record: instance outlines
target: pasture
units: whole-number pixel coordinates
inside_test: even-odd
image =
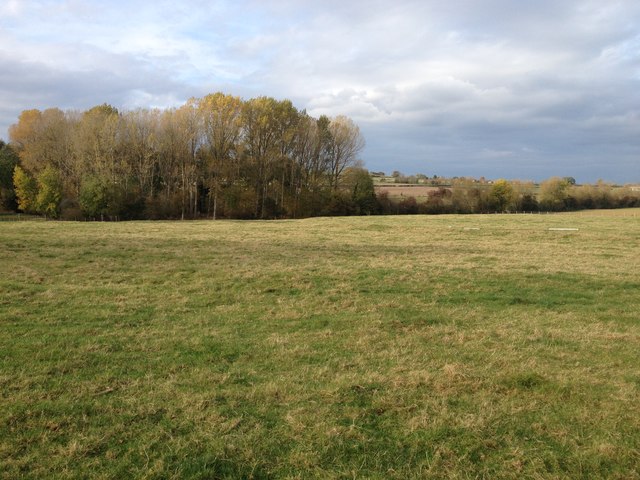
[[[454,478],[640,478],[640,209],[547,215],[504,215],[357,217],[258,222],[226,221],[92,223],[17,221],[0,223],[0,478],[201,478]]]

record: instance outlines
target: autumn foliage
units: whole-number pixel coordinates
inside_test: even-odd
[[[191,99],[179,108],[119,111],[106,103],[81,112],[53,109],[24,111],[10,130],[11,147],[19,154],[20,168],[13,176],[20,210],[53,216],[113,219],[140,218],[197,218],[201,217],[258,218],[304,217],[322,214],[332,209],[337,197],[348,203],[350,209],[358,210],[358,202],[365,204],[372,198],[362,200],[362,187],[355,194],[341,179],[349,169],[357,167],[364,140],[357,125],[345,116],[315,118],[295,108],[290,101],[263,97],[247,100],[217,92],[200,99]]]

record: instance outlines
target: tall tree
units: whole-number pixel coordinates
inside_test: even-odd
[[[346,167],[358,165],[358,156],[364,148],[365,144],[364,137],[361,135],[359,127],[350,119],[344,116],[339,116],[331,120],[328,129],[330,137],[328,153],[330,184],[334,191],[338,190],[340,176]]]
[[[219,196],[223,187],[231,183],[235,177],[238,148],[241,129],[242,99],[218,92],[200,99],[199,108],[202,119],[204,133],[206,141],[204,156],[206,160],[206,178],[209,190],[209,199],[213,201],[213,219],[217,216]]]
[[[274,127],[276,131],[276,154],[273,172],[273,184],[275,188],[273,192],[276,210],[281,214],[286,214],[288,200],[294,196],[293,190],[294,186],[296,173],[294,156],[296,151],[297,136],[299,132],[298,127],[301,117],[300,113],[288,99],[276,102],[274,115],[275,115]]]
[[[173,119],[177,137],[177,152],[180,169],[182,200],[182,208],[181,219],[188,213],[195,218],[198,214],[199,195],[198,188],[201,177],[201,167],[198,153],[203,142],[202,121],[196,99],[190,99],[187,103],[179,108],[174,112]]]
[[[245,102],[242,113],[244,147],[248,166],[247,172],[252,180],[255,193],[255,209],[254,214],[256,218],[264,218],[269,215],[266,208],[268,204],[269,180],[278,150],[277,145],[276,112],[277,102],[271,97],[259,97]]]
[[[156,184],[157,162],[157,148],[159,121],[159,112],[139,109],[122,114],[122,123],[123,139],[120,143],[123,155],[128,158],[131,170],[141,196],[153,197]]]
[[[142,109],[121,112],[106,103],[82,112],[49,110],[25,110],[11,130],[11,136],[25,173],[36,178],[49,166],[59,173],[65,199],[72,205],[81,198],[87,214],[104,208],[89,208],[87,197],[91,191],[101,198],[108,192],[110,216],[133,218],[145,211],[146,216],[154,218],[177,216],[195,218],[205,211],[213,215],[265,218],[307,216],[323,211],[332,191],[336,192],[344,169],[357,164],[357,156],[364,144],[357,125],[345,117],[316,119],[296,109],[291,101],[260,97],[245,101],[230,95],[215,93],[200,99],[192,98],[179,108],[162,111]]]
[[[18,118],[18,122],[10,126],[9,131],[9,136],[10,140],[19,153],[22,160],[29,164],[36,163],[32,161],[35,156],[31,152],[32,147],[38,140],[37,129],[42,115],[39,109],[31,109],[22,111]]]
[[[115,183],[123,177],[123,173],[128,170],[118,154],[121,128],[121,119],[117,110],[109,105],[104,104],[91,108],[83,113],[75,130],[74,141],[74,154],[76,161],[76,170],[80,172],[81,176],[94,175],[104,176],[111,182]]]
[[[322,178],[322,170],[319,166],[318,146],[319,140],[317,120],[311,117],[305,112],[301,112],[298,120],[293,155],[291,182],[294,197],[292,208],[292,216],[308,215],[312,214],[312,206],[318,195]]]

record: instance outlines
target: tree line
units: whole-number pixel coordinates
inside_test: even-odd
[[[503,179],[480,184],[472,179],[452,179],[449,187],[441,186],[430,190],[422,201],[418,201],[413,195],[399,198],[390,196],[387,191],[382,191],[377,197],[381,214],[436,214],[455,213],[459,214],[509,212],[554,212],[593,209],[604,209],[640,207],[640,192],[630,187],[620,187],[601,181],[594,185],[577,185],[572,177],[552,177],[537,185],[532,182],[508,181]]]
[[[357,125],[345,116],[315,118],[294,107],[291,101],[260,97],[248,100],[222,93],[214,93],[198,99],[191,99],[177,109],[141,109],[121,112],[106,103],[81,112],[56,109],[23,111],[9,131],[10,144],[0,146],[0,192],[4,207],[53,217],[119,219],[148,218],[291,218],[340,213],[368,213],[375,196],[369,176],[359,165],[364,139]]]
[[[84,111],[24,110],[10,130],[10,144],[0,141],[0,208],[71,219],[203,218],[296,218],[321,215],[440,213],[483,213],[517,211],[558,211],[597,208],[640,207],[640,192],[627,188],[621,188],[601,182],[596,185],[577,185],[573,177],[551,178],[541,183],[475,180],[466,178],[443,179],[420,174],[409,178],[396,171],[392,176],[397,181],[437,185],[421,202],[410,196],[398,198],[383,192],[376,195],[371,176],[384,177],[383,171],[369,175],[358,160],[365,143],[357,125],[345,116],[315,118],[295,108],[290,101],[263,97],[246,100],[220,92],[190,100],[178,108],[119,111],[106,103]]]

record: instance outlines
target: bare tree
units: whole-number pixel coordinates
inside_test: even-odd
[[[364,148],[365,144],[364,137],[361,135],[359,127],[350,119],[344,116],[338,116],[331,120],[328,127],[330,135],[330,140],[328,153],[330,184],[333,191],[338,190],[340,176],[346,167],[359,165],[358,155]]]

